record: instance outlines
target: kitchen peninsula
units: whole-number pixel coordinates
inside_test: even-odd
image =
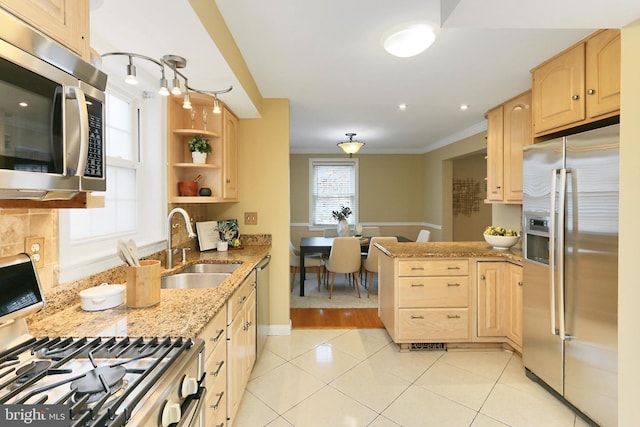
[[[522,344],[522,256],[519,246],[508,250],[494,250],[485,242],[411,242],[376,246],[385,254],[379,258],[379,315],[392,339],[403,350],[426,348],[457,348],[500,347],[521,352]]]

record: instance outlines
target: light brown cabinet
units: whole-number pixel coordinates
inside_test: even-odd
[[[506,333],[507,337],[518,350],[522,350],[523,336],[523,270],[521,266],[509,263],[506,264],[506,286],[507,296],[506,300],[507,306],[506,311],[508,314]]]
[[[208,425],[226,425],[227,413],[227,347],[226,343],[227,339],[226,326],[227,311],[225,306],[209,323],[199,337],[205,341],[205,361],[204,365],[206,374],[205,378],[207,391],[206,398],[206,408],[205,412]]]
[[[232,425],[244,392],[247,383],[256,358],[256,301],[255,276],[253,272],[233,295],[228,304],[227,316],[228,334],[227,352],[228,370],[227,385],[228,389],[227,416],[230,421],[228,425]]]
[[[523,161],[522,152],[523,147],[532,143],[531,126],[531,91],[528,91],[509,100],[486,113],[488,123],[487,136],[487,202],[522,203],[522,165]]]
[[[620,94],[620,53],[621,43],[619,30],[600,30],[572,47],[547,61],[532,70],[533,114],[534,135],[539,136],[595,121],[619,114]]]
[[[232,202],[238,200],[237,183],[238,179],[237,152],[237,118],[224,106],[222,114],[212,114],[213,97],[194,93],[190,95],[192,109],[183,109],[181,97],[171,97],[168,101],[167,113],[168,117],[168,154],[167,187],[169,203],[209,203]],[[207,155],[206,164],[193,163],[187,142],[196,135],[201,135],[208,140],[212,147],[212,152]],[[208,187],[213,193],[209,196],[188,196],[180,195],[178,185],[180,181],[194,181],[199,176],[201,177],[198,183],[199,188]]]
[[[381,256],[379,273],[380,303],[379,314],[393,341],[406,350],[411,343],[430,343],[461,342],[470,340],[469,313],[469,261],[465,259],[428,260],[422,259],[400,259]]]
[[[89,0],[0,0],[0,6],[7,10],[49,37],[55,40],[86,60],[89,61]]]
[[[223,188],[223,198],[228,201],[238,200],[238,119],[232,112],[225,107],[222,111],[223,129],[223,153],[224,157],[223,170],[224,177]]]
[[[505,262],[477,262],[477,290],[478,296],[477,319],[477,333],[478,337],[500,337],[506,335],[505,320],[506,296],[504,278]]]

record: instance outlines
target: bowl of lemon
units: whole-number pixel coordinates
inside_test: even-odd
[[[489,226],[484,230],[483,234],[485,241],[490,245],[496,250],[508,250],[517,243],[520,237],[516,231],[510,229],[506,229],[502,227]]]

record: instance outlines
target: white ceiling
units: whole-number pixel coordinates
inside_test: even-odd
[[[294,0],[215,0],[264,98],[289,98],[291,108],[290,140],[292,153],[340,153],[335,143],[345,139],[344,133],[353,132],[367,144],[360,153],[423,153],[484,130],[484,111],[530,88],[530,69],[599,27],[619,28],[640,17],[640,2],[633,0],[602,1],[598,0],[519,0],[443,0],[442,14],[446,19],[442,25],[440,0],[325,0],[317,2]],[[187,0],[108,0],[91,12],[92,44],[100,53],[110,50],[133,51],[157,58],[169,53],[185,56],[190,86],[217,91],[233,85],[233,91],[221,97],[241,118],[257,117],[256,110],[199,22]],[[427,51],[413,58],[394,58],[381,49],[382,34],[401,23],[423,21],[440,28],[437,39]],[[150,68],[149,88],[157,83],[157,70]],[[113,65],[120,59],[106,57],[102,63]],[[398,111],[399,103],[409,104],[407,111]],[[460,104],[470,104],[470,110],[459,111]],[[125,70],[122,59],[116,71]]]

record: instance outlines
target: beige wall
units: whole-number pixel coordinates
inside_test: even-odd
[[[452,227],[451,190],[453,171],[452,159],[486,149],[485,133],[482,132],[455,143],[430,152],[425,155],[423,164],[424,172],[424,186],[425,190],[424,201],[424,222],[442,227],[442,230],[432,230],[432,241],[452,241]]]
[[[359,222],[372,224],[381,223],[422,222],[423,210],[422,200],[424,192],[422,178],[422,155],[358,155],[359,167]],[[298,154],[292,154],[290,158],[291,170],[291,223],[309,223],[309,158],[344,158],[344,155]]]
[[[44,254],[44,266],[37,269],[42,288],[47,289],[58,284],[58,209],[0,209],[0,256],[11,256],[25,251],[25,237],[45,237]]]
[[[284,99],[264,99],[262,103],[262,119],[239,120],[239,202],[207,206],[207,215],[210,219],[239,218],[240,234],[272,234],[272,261],[270,266],[271,298],[271,325],[289,325],[288,242],[289,236],[289,101]],[[249,211],[258,213],[258,225],[251,226],[243,224],[243,214]]]
[[[486,165],[485,153],[479,153],[453,160],[452,167],[453,180],[470,180],[478,184],[479,190],[476,196],[479,198],[478,211],[453,213],[452,219],[453,241],[471,241],[482,240],[482,233],[486,226],[491,225],[492,217],[492,206],[484,203],[486,196],[486,183],[485,179],[487,170]]]
[[[640,395],[640,364],[637,359],[640,352],[640,335],[637,328],[640,323],[638,308],[640,300],[640,290],[637,265],[640,258],[640,228],[638,224],[638,212],[640,212],[640,191],[637,186],[640,181],[640,169],[637,164],[640,159],[640,80],[640,55],[640,20],[622,30],[622,74],[620,176],[619,271],[619,316],[618,320],[619,330],[619,364],[618,368],[619,388],[619,426],[630,426],[637,425],[640,418],[640,407],[637,400]]]

